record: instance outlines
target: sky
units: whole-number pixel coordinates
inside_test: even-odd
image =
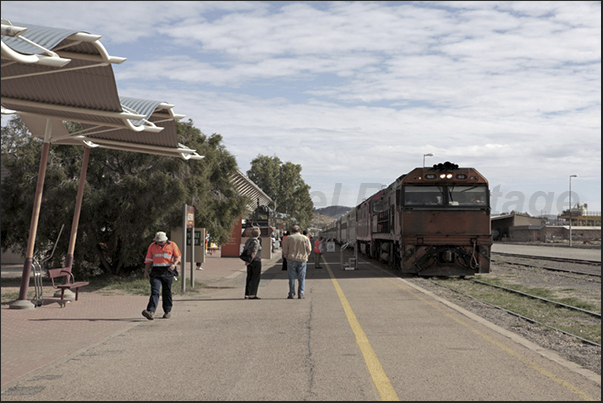
[[[571,183],[572,203],[588,204],[588,211],[601,212],[601,2],[496,1],[470,2],[362,2],[286,2],[106,1],[50,2],[2,1],[2,19],[81,31],[102,35],[101,41],[111,56],[127,57],[127,61],[113,67],[120,96],[168,102],[205,134],[221,134],[227,150],[236,157],[239,169],[246,174],[253,159],[262,154],[302,166],[302,179],[307,183],[316,209],[338,204],[351,207],[414,168],[449,161],[464,167],[474,167],[490,182],[492,214],[515,210],[533,215],[556,214],[569,207],[569,188]]]

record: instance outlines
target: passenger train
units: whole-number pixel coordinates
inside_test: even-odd
[[[386,188],[382,189],[339,218],[320,233],[325,239],[332,239],[341,244],[351,242],[355,244],[359,252],[371,258],[380,260],[405,273],[423,276],[465,276],[490,272],[490,255],[492,242],[490,218],[490,195],[487,181],[475,168],[460,168],[455,164],[447,162],[428,168],[416,168],[398,178]]]

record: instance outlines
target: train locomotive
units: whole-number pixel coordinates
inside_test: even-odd
[[[386,188],[382,189],[342,216],[333,224],[322,232],[323,237],[331,238],[340,243],[355,242],[359,252],[388,264],[404,273],[425,276],[465,276],[490,272],[490,254],[492,242],[490,218],[490,195],[487,181],[475,168],[460,168],[455,164],[448,162],[428,168],[416,168],[398,178]]]

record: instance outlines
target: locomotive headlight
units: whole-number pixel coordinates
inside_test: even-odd
[[[440,174],[440,179],[445,179],[445,176],[447,175],[443,174]]]
[[[453,175],[449,173],[449,174],[446,175],[447,180],[448,179],[450,179],[454,176]]]

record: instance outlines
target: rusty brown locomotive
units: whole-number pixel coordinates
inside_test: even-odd
[[[487,181],[475,168],[460,168],[455,164],[447,162],[427,168],[416,168],[398,178],[386,188],[380,190],[343,216],[332,226],[324,231],[324,235],[341,243],[354,242],[361,253],[389,264],[402,272],[424,276],[464,276],[490,272],[490,254],[492,242],[490,219],[490,195]]]

